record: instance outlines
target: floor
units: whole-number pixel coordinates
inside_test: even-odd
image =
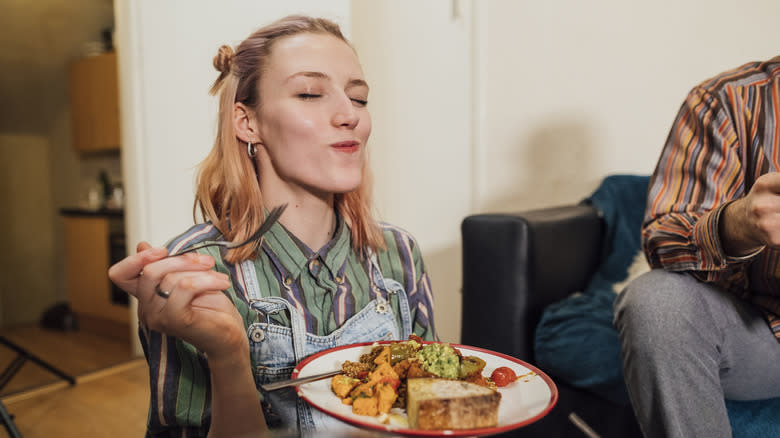
[[[134,359],[128,341],[123,341],[84,331],[67,332],[46,329],[33,325],[0,330],[0,336],[45,362],[69,375],[75,377],[96,371]],[[43,385],[58,382],[61,378],[28,360],[0,391],[0,398]],[[5,370],[18,356],[17,352],[0,343],[0,370]]]
[[[14,416],[14,423],[24,438],[56,437],[60,438],[93,437],[136,438],[144,436],[149,398],[148,377],[148,369],[145,360],[139,359],[127,363],[80,377],[74,386],[55,384],[25,393],[3,398],[3,403],[10,414]],[[6,429],[0,429],[0,437],[8,437]]]
[[[143,358],[132,357],[126,343],[91,334],[55,332],[35,327],[0,331],[0,335],[75,378],[76,384],[72,385],[28,360],[0,393],[0,399],[14,419],[15,424],[24,438],[51,437],[140,437],[144,435],[149,395],[147,366]],[[0,370],[4,370],[17,356],[15,352],[0,344]],[[4,428],[0,427],[0,438],[9,436]]]

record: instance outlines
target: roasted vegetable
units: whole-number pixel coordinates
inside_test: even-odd
[[[343,375],[337,375],[333,377],[331,383],[331,387],[334,393],[341,398],[347,397],[347,396],[356,386],[360,384],[360,380]]]
[[[391,360],[391,364],[394,365],[403,360],[411,358],[415,356],[417,352],[417,350],[414,345],[405,342],[403,343],[395,343],[390,345]]]
[[[478,357],[474,356],[466,356],[462,357],[458,374],[460,379],[465,379],[473,375],[481,373],[486,365],[485,361]]]

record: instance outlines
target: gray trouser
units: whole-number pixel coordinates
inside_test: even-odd
[[[780,396],[780,346],[760,311],[752,304],[698,281],[690,275],[654,270],[636,279],[620,294],[615,303],[615,322],[621,342],[624,375],[631,401],[644,435],[648,437],[731,437],[731,432],[724,399],[755,400]]]

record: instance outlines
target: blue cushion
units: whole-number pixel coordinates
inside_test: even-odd
[[[615,295],[611,290],[596,289],[587,294],[579,293],[571,296],[557,303],[551,304],[545,309],[535,333],[534,352],[537,365],[546,372],[574,386],[587,389],[617,404],[626,405],[630,404],[623,380],[618,335],[612,323],[612,305]]]
[[[605,225],[605,233],[602,245],[602,252],[601,263],[588,284],[585,293],[597,290],[605,290],[612,291],[612,285],[625,279],[636,254],[641,248],[640,231],[645,209],[646,197],[649,181],[649,176],[625,175],[612,175],[605,178],[593,194],[583,202],[592,204],[602,214]]]
[[[611,288],[613,284],[624,280],[628,274],[628,269],[641,245],[639,232],[643,215],[649,177],[633,175],[613,175],[605,178],[595,192],[586,201],[602,212],[605,223],[602,262],[584,291],[575,293],[563,300],[546,307],[535,332],[534,347],[536,363],[542,369],[574,386],[585,389],[618,404],[630,404],[623,380],[618,335],[612,323],[612,307],[616,295]],[[768,400],[744,402],[726,401],[734,438],[765,436],[771,436],[780,424],[780,398]]]
[[[777,425],[780,425],[780,398],[773,398],[773,399],[750,401],[740,401],[726,400],[726,404],[732,429],[732,434],[733,438],[749,438],[777,436],[780,432]]]

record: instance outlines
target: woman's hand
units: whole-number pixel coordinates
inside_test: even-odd
[[[111,281],[121,289],[131,295],[136,296],[138,284],[140,278],[146,265],[163,258],[167,255],[167,249],[162,247],[154,248],[147,242],[141,242],[137,245],[136,254],[128,256],[115,264],[109,268],[108,275]]]
[[[117,286],[138,299],[138,316],[140,321],[150,329],[185,340],[204,352],[211,359],[234,357],[238,353],[246,357],[248,347],[243,322],[234,306],[222,291],[230,287],[228,276],[213,270],[214,260],[208,255],[189,253],[179,256],[166,258],[167,252],[165,248],[153,248],[145,241],[138,245],[138,252],[125,258],[109,269],[109,277]],[[168,299],[157,294],[158,289],[171,293]]]
[[[211,376],[212,406],[212,423],[208,436],[266,436],[267,428],[252,375],[249,358],[249,345],[242,319],[235,307],[222,291],[231,286],[228,276],[213,270],[214,259],[210,256],[193,253],[167,258],[166,248],[153,248],[145,241],[138,245],[136,254],[127,257],[109,269],[109,278],[122,289],[137,298],[139,320],[150,329],[185,340],[205,353],[208,359]],[[170,294],[168,298],[161,297],[157,292],[158,288]]]

